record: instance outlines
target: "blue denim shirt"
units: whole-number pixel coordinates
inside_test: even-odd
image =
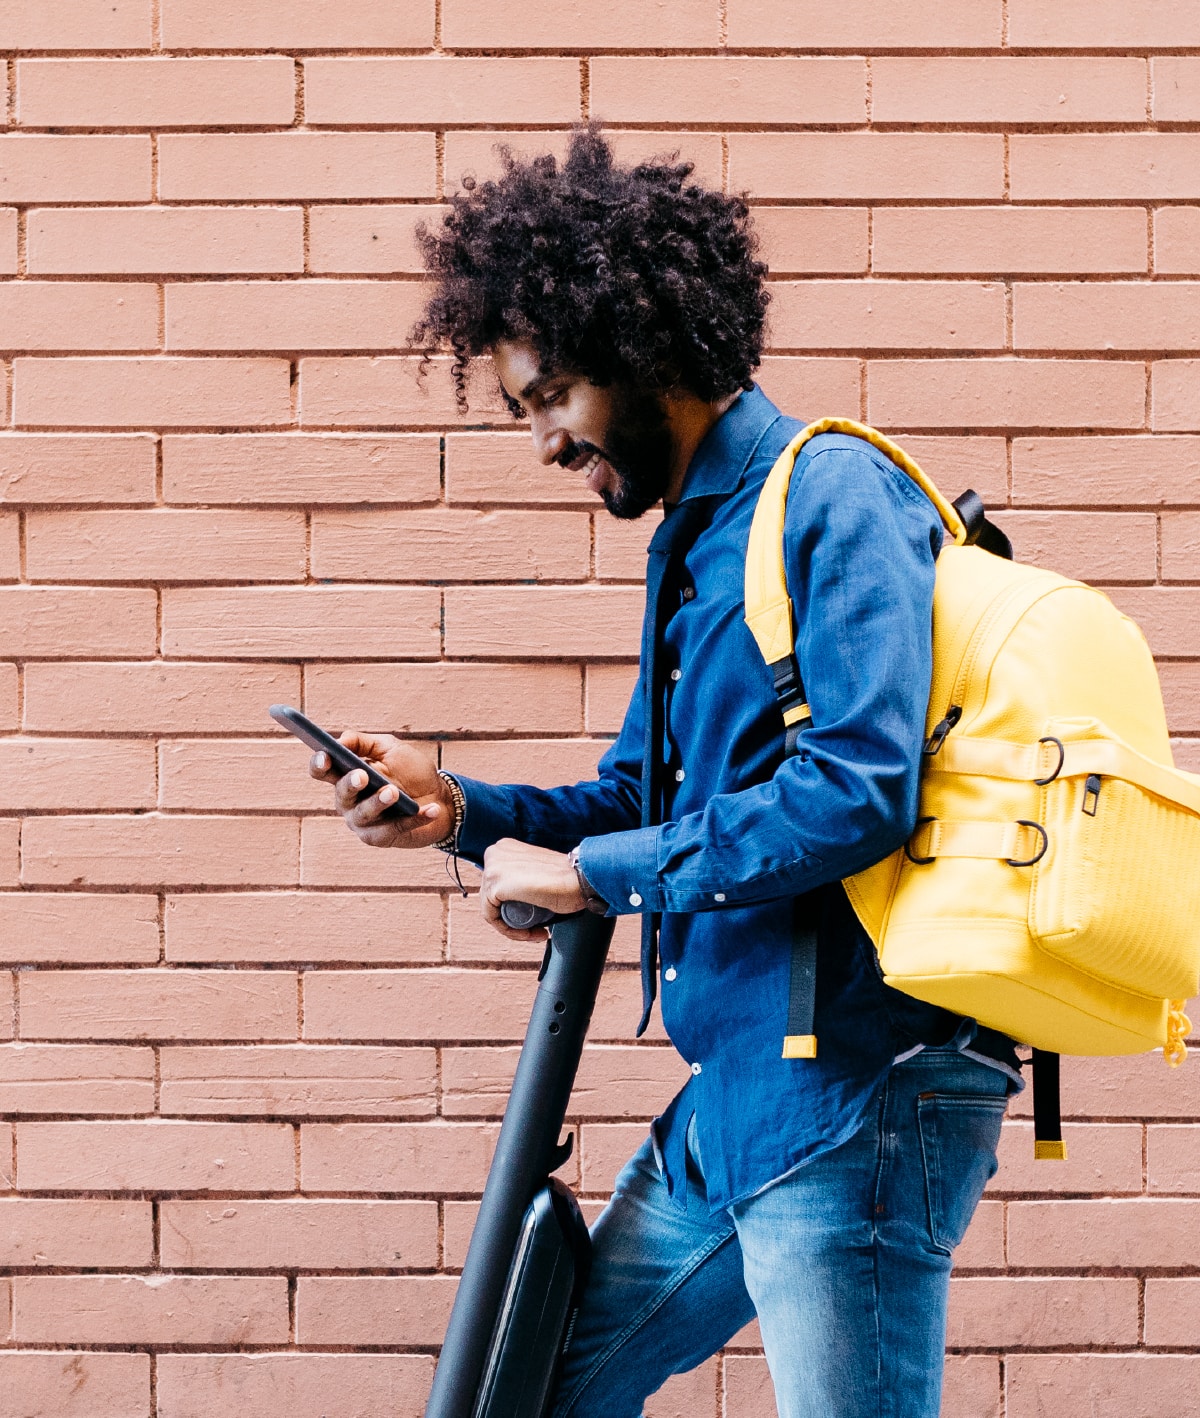
[[[680,499],[713,498],[715,510],[664,594],[670,613],[655,658],[664,711],[662,826],[640,826],[646,687],[640,678],[620,733],[601,761],[596,781],[552,790],[460,779],[467,805],[459,846],[477,861],[490,843],[507,835],[560,851],[580,845],[580,866],[614,913],[661,912],[660,994],[664,1025],[693,1075],[653,1129],[671,1195],[685,1205],[685,1134],[693,1115],[712,1208],[728,1206],[854,1135],[894,1060],[927,1044],[953,1043],[1020,1080],[1011,1040],[885,986],[871,943],[838,883],[896,849],[910,834],[916,818],[919,758],[931,677],[931,615],[935,560],[943,537],[937,512],[906,475],[863,441],[831,433],[811,441],[798,459],[788,503],[784,550],[796,622],[797,652],[814,721],[797,756],[784,759],[782,721],[769,672],[744,622],[744,566],[751,519],[764,478],[800,424],[783,416],[758,388],[742,395],[707,435],[690,464]],[[781,1058],[788,1013],[791,939],[796,899],[818,933],[815,1060]]]

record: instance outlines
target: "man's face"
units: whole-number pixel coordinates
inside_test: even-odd
[[[630,386],[596,386],[577,373],[544,370],[531,342],[503,340],[491,352],[507,400],[526,409],[537,454],[545,465],[555,464],[582,477],[588,487],[599,495],[612,515],[628,519],[639,517],[663,497],[671,481],[676,442],[659,396]]]

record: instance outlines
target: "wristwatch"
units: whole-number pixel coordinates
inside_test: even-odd
[[[569,852],[568,860],[574,871],[582,893],[585,899],[585,907],[589,912],[599,915],[606,915],[609,909],[608,904],[599,894],[588,880],[579,862],[579,847],[577,846]]]

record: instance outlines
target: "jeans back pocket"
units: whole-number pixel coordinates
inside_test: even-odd
[[[1008,1098],[1003,1095],[957,1094],[929,1092],[918,1097],[917,1106],[931,1240],[935,1248],[950,1253],[961,1242],[986,1185],[997,1169],[996,1151]]]

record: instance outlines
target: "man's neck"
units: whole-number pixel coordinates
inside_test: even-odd
[[[671,479],[663,497],[664,505],[670,507],[679,501],[688,469],[697,450],[709,432],[740,395],[740,389],[715,401],[704,401],[691,394],[668,395],[664,400],[673,440],[674,450]]]

